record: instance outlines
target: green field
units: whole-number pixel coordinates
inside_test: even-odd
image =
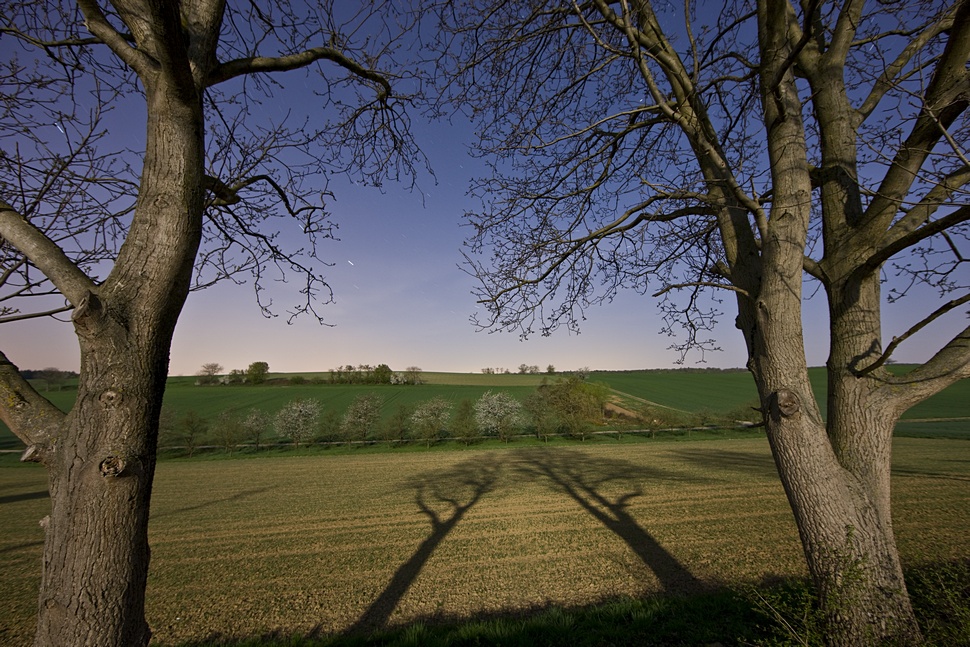
[[[322,384],[196,387],[194,377],[174,377],[169,380],[164,407],[179,415],[192,411],[211,420],[227,409],[244,412],[257,407],[272,415],[292,399],[317,398],[325,411],[334,410],[341,414],[355,397],[364,393],[377,393],[384,398],[383,417],[390,417],[399,406],[411,406],[438,396],[457,403],[464,399],[477,400],[486,390],[505,390],[521,400],[543,381],[556,376],[511,374],[499,375],[443,373],[422,373],[426,385],[334,385]],[[757,400],[751,376],[744,370],[681,370],[660,370],[593,372],[588,379],[608,385],[624,406],[634,408],[647,403],[680,412],[717,414],[730,411],[746,412]],[[970,438],[970,380],[963,380],[906,412],[896,434],[927,437],[938,436]],[[824,414],[826,377],[824,369],[813,368],[810,374]],[[74,403],[75,390],[44,392],[56,405],[66,410]],[[0,449],[15,450],[23,446],[0,422]],[[299,375],[308,380],[330,377],[328,373],[272,374],[276,379]],[[892,370],[903,372],[912,367],[896,366]]]
[[[154,490],[151,527],[152,560],[147,613],[158,646],[213,645],[215,640],[277,636],[277,645],[290,644],[281,637],[315,635],[524,612],[551,607],[572,608],[620,598],[663,594],[688,595],[806,575],[797,533],[764,437],[740,440],[549,446],[422,452],[267,457],[257,460],[185,460],[159,463]],[[895,441],[893,480],[895,527],[901,552],[908,568],[970,558],[970,446],[965,441],[900,438]],[[0,553],[5,573],[0,593],[0,643],[14,647],[30,643],[43,532],[35,522],[47,513],[46,480],[42,467],[4,462],[0,470]],[[705,643],[737,644],[736,635],[712,635]],[[716,611],[702,621],[717,629]]]
[[[593,372],[590,379],[606,383],[614,390],[664,406],[683,411],[696,412],[706,409],[716,412],[733,410],[757,401],[757,393],[751,375],[745,370],[720,370],[673,369],[668,370]],[[962,380],[904,413],[903,420],[961,418],[970,419],[970,380]],[[815,394],[824,416],[826,410],[827,376],[824,368],[816,367],[808,370]],[[898,374],[903,374],[914,367],[906,365],[896,365],[889,368]]]

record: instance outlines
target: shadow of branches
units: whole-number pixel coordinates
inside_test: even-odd
[[[348,630],[350,634],[384,628],[395,609],[436,549],[473,506],[496,487],[502,470],[502,462],[499,457],[491,456],[484,459],[465,461],[446,471],[421,476],[412,484],[415,491],[415,503],[420,513],[426,517],[431,525],[431,531],[407,561],[400,566],[382,592]]]
[[[520,478],[543,482],[555,491],[565,494],[589,514],[623,541],[656,576],[667,593],[680,594],[695,593],[704,589],[703,584],[646,529],[630,513],[629,508],[632,500],[645,494],[644,489],[651,482],[681,478],[675,473],[646,467],[626,461],[596,457],[580,451],[572,451],[535,449],[518,452],[514,468]],[[623,493],[609,495],[606,491],[618,489]]]

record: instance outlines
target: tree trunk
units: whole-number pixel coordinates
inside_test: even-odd
[[[920,637],[907,593],[889,516],[882,512],[877,502],[888,498],[888,491],[875,490],[839,464],[829,442],[825,427],[812,420],[802,409],[801,399],[792,391],[783,390],[773,393],[769,403],[769,439],[778,469],[795,517],[809,569],[817,590],[826,620],[826,640],[832,645],[919,644]],[[860,429],[891,437],[875,427],[886,423],[870,418],[857,420]],[[888,457],[889,447],[873,446]],[[888,483],[888,461],[884,461],[886,477]]]
[[[144,613],[149,557],[148,532],[149,507],[156,457],[159,418],[167,374],[169,350],[177,319],[187,295],[201,231],[203,162],[202,111],[199,98],[162,84],[147,89],[149,115],[145,162],[133,221],[110,276],[76,306],[72,316],[81,348],[81,370],[76,404],[38,457],[48,468],[52,511],[47,521],[35,646],[42,647],[86,646],[135,647],[147,645],[151,634]]]
[[[750,363],[765,413],[768,437],[779,474],[789,500],[826,621],[826,640],[830,645],[917,644],[921,639],[909,602],[892,531],[889,486],[892,429],[900,412],[886,400],[893,396],[853,372],[856,363],[880,348],[878,271],[855,279],[850,267],[827,267],[827,294],[830,303],[829,422],[823,421],[809,381],[804,346],[801,302],[804,258],[813,201],[813,187],[806,152],[808,148],[801,116],[802,104],[789,60],[788,3],[767,1],[758,7],[762,102],[774,193],[770,218],[762,244],[761,282],[753,302],[739,299],[739,321],[748,343]],[[839,241],[827,230],[826,245],[836,248]],[[826,206],[829,215],[837,206]]]
[[[151,635],[143,613],[149,560],[147,529],[157,433],[157,421],[163,392],[165,372],[146,370],[148,364],[160,364],[117,337],[100,341],[102,348],[86,357],[77,403],[48,461],[52,510],[47,522],[35,646],[92,645],[146,645]],[[92,362],[112,369],[96,371]]]

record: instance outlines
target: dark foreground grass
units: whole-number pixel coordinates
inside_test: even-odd
[[[402,627],[369,634],[322,636],[312,631],[305,635],[273,633],[256,637],[228,637],[213,635],[203,640],[179,643],[177,647],[528,647],[617,647],[687,645],[771,645],[824,645],[821,620],[810,584],[800,579],[739,589],[727,589],[691,596],[656,596],[642,599],[622,598],[583,608],[548,607],[510,615],[486,616],[456,621],[440,618],[422,619]],[[927,645],[943,647],[970,646],[970,561],[925,565],[906,574],[913,603]]]

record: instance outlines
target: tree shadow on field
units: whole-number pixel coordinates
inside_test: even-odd
[[[421,514],[427,517],[431,524],[431,531],[407,561],[399,567],[383,591],[352,626],[347,630],[348,634],[360,633],[385,627],[393,612],[436,549],[473,506],[485,495],[495,489],[502,471],[502,463],[496,456],[462,462],[449,470],[420,477],[413,485],[415,492],[415,502]]]
[[[720,449],[714,450],[690,448],[672,450],[671,454],[680,460],[698,465],[708,470],[715,470],[735,472],[751,476],[766,477],[777,481],[778,473],[773,458],[770,453],[762,453]]]
[[[642,466],[626,461],[597,457],[578,451],[534,449],[517,452],[515,469],[520,477],[533,481],[543,481],[555,491],[565,494],[624,542],[655,575],[666,593],[681,595],[699,592],[707,588],[683,564],[660,544],[628,511],[631,500],[644,495],[644,484],[682,478],[677,474]],[[612,497],[605,491],[618,489],[626,492]]]
[[[162,512],[156,514],[153,509],[150,519],[156,519],[174,515],[178,515],[187,512],[225,503],[232,503],[247,498],[254,497],[274,489],[270,487],[262,487],[264,488],[253,489],[237,492],[229,496],[218,499],[208,500],[195,505],[188,506],[174,510],[170,510]]]
[[[41,491],[29,492],[14,495],[0,496],[0,505],[24,501],[49,498],[49,493],[46,489]]]

